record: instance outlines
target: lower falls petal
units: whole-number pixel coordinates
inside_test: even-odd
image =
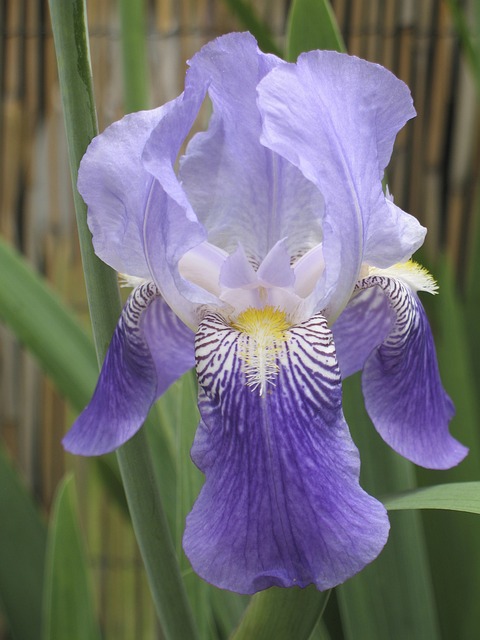
[[[400,280],[385,276],[369,276],[360,282],[359,288],[379,287],[385,295],[394,313],[394,320],[388,334],[366,359],[363,372],[362,384],[366,407],[374,425],[384,440],[396,451],[413,462],[427,468],[440,469],[449,468],[457,464],[466,456],[468,449],[450,435],[448,425],[454,414],[454,408],[441,383],[433,338],[426,313],[416,293]]]
[[[89,404],[79,416],[63,440],[63,445],[69,452],[81,455],[98,455],[110,452],[126,442],[142,425],[153,403],[173,382],[194,365],[193,332],[180,321],[162,299],[154,283],[149,282],[136,287],[125,304],[107,353],[94,394]]]
[[[192,450],[192,458],[206,476],[205,484],[187,520],[183,546],[195,571],[213,585],[242,593],[252,593],[273,586],[306,586],[312,583],[322,590],[339,584],[360,570],[380,553],[388,537],[389,523],[384,507],[359,487],[359,455],[350,437],[341,406],[341,384],[332,337],[323,316],[318,315],[288,330],[286,340],[277,347],[278,374],[268,379],[263,393],[247,382],[241,333],[228,325],[220,315],[210,314],[200,325],[196,339],[196,352],[201,420]]]

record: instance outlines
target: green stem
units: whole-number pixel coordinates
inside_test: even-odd
[[[145,0],[120,0],[120,8],[122,43],[123,73],[124,79],[125,111],[128,113],[148,108],[147,59],[145,41]]]
[[[93,94],[84,0],[49,0],[66,128],[75,205],[84,272],[98,360],[103,361],[121,309],[120,299],[115,273],[97,258],[94,253],[86,219],[86,207],[76,188],[79,163],[90,141],[98,132]],[[166,638],[182,640],[196,637],[192,617],[160,498],[144,433],[139,433],[117,453],[135,532],[146,568],[157,612]]]
[[[231,636],[231,640],[269,640],[275,638],[275,640],[307,640],[311,635],[326,606],[330,592],[319,592],[312,586],[305,589],[294,588],[284,589],[274,587],[253,596],[237,629]]]

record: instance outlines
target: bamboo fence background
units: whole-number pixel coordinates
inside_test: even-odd
[[[461,287],[472,231],[475,188],[479,166],[478,147],[479,119],[474,84],[461,54],[446,5],[440,0],[333,0],[333,7],[350,52],[384,65],[410,85],[419,116],[400,133],[388,173],[390,188],[398,205],[417,216],[429,229],[426,246],[430,258],[445,250],[455,269]],[[66,301],[89,326],[76,236],[64,132],[47,0],[2,0],[0,7],[0,233],[24,253],[32,265],[44,274]],[[66,466],[60,440],[72,417],[66,405],[33,361],[5,328],[0,327],[0,433],[37,499],[48,509],[57,483]],[[114,509],[105,509],[101,500],[90,508],[90,519],[100,518],[103,527],[88,527],[96,578],[97,594],[106,638],[156,638],[154,619],[135,545],[128,532],[120,535],[121,517]],[[220,34],[242,28],[225,3],[220,0],[148,0],[148,46],[151,107],[177,96],[182,89],[186,61],[207,41]],[[117,1],[113,0],[88,0],[92,61],[100,130],[123,115],[120,33]],[[253,3],[258,15],[269,24],[279,44],[283,43],[289,0],[259,0]],[[119,579],[127,573],[131,582]]]

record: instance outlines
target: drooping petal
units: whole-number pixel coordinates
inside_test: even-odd
[[[396,320],[396,315],[384,293],[377,286],[362,290],[357,290],[348,304],[331,328],[336,346],[337,358],[343,379],[363,369],[365,362],[374,349],[382,343],[389,333]]]
[[[246,385],[245,343],[239,333],[228,326],[220,315],[210,314],[200,324],[196,340],[197,370],[200,388],[199,405],[202,418],[191,455],[206,477],[205,484],[187,520],[183,546],[195,571],[208,581],[220,587],[243,593],[251,593],[275,585],[284,587],[314,584],[320,589],[326,589],[344,581],[376,557],[386,541],[389,526],[384,507],[361,489],[358,483],[359,458],[342,414],[340,378],[332,339],[324,318],[319,315],[288,330],[288,340],[278,346],[278,371],[261,396],[256,387]]]
[[[260,109],[263,115],[263,143],[293,163],[319,189],[325,200],[323,251],[326,266],[324,290],[331,297],[318,302],[323,306],[328,303],[329,320],[335,319],[347,303],[358,278],[362,262],[383,267],[408,258],[423,242],[425,231],[413,217],[403,212],[384,197],[381,184],[383,171],[389,159],[396,133],[415,113],[408,88],[384,68],[350,56],[329,51],[314,51],[300,56],[296,65],[283,65],[275,69],[262,80],[258,87]]]
[[[152,179],[151,175],[142,167],[141,156],[145,143],[152,131],[174,104],[170,103],[157,109],[128,115],[111,125],[91,142],[81,162],[78,177],[78,188],[88,207],[88,223],[93,236],[95,251],[100,258],[119,272],[147,279],[151,278],[145,256],[143,237],[144,214]]]
[[[112,451],[128,440],[142,425],[152,404],[168,387],[194,364],[193,334],[173,313],[160,296],[155,284],[149,282],[138,287],[133,291],[124,308],[107,353],[94,394],[89,404],[78,418],[63,440],[64,448],[73,453],[83,455],[98,455]]]
[[[191,71],[208,79],[213,111],[208,130],[198,134],[193,138],[180,165],[180,176],[189,199],[197,215],[209,232],[208,240],[232,253],[240,241],[248,255],[259,263],[279,240],[287,238],[289,253],[303,252],[321,241],[321,219],[323,211],[323,199],[317,188],[306,179],[298,169],[260,144],[261,120],[257,105],[256,87],[258,83],[272,68],[284,64],[279,58],[261,53],[254,38],[249,33],[226,35],[205,46],[191,61]]]
[[[442,469],[457,465],[469,451],[449,434],[448,425],[454,413],[453,404],[443,389],[438,368],[433,339],[426,314],[417,295],[399,279],[377,275],[367,277],[359,283],[359,288],[378,287],[383,290],[395,314],[395,321],[387,337],[369,356],[364,367],[362,382],[366,408],[376,428],[385,441],[396,451],[417,464],[430,468]]]

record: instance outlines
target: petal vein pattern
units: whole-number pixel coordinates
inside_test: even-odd
[[[389,526],[384,507],[361,489],[358,483],[359,459],[342,413],[340,379],[331,333],[322,314],[288,329],[287,338],[278,349],[278,376],[263,395],[248,385],[240,352],[241,332],[234,329],[218,314],[210,314],[200,325],[196,338],[196,357],[199,386],[199,407],[202,419],[192,451],[193,460],[206,476],[206,482],[188,518],[184,539],[184,548],[195,570],[207,580],[220,587],[249,594],[273,586],[305,586],[313,582],[319,589],[327,589],[347,579],[376,557],[385,543]]]
[[[400,454],[414,462],[427,468],[444,469],[458,464],[469,451],[449,434],[448,424],[454,414],[453,404],[443,388],[440,377],[433,339],[425,311],[417,295],[399,279],[374,274],[360,281],[357,288],[379,287],[385,294],[395,315],[391,330],[380,345],[372,351],[365,363],[362,380],[363,391],[367,410],[376,428],[385,441]]]
[[[193,366],[193,334],[175,315],[162,299],[156,286],[152,281],[136,287],[126,302],[110,344],[94,394],[89,404],[79,416],[63,441],[65,448],[70,452],[82,455],[99,455],[114,450],[133,436],[143,423],[153,402],[179,377]]]

